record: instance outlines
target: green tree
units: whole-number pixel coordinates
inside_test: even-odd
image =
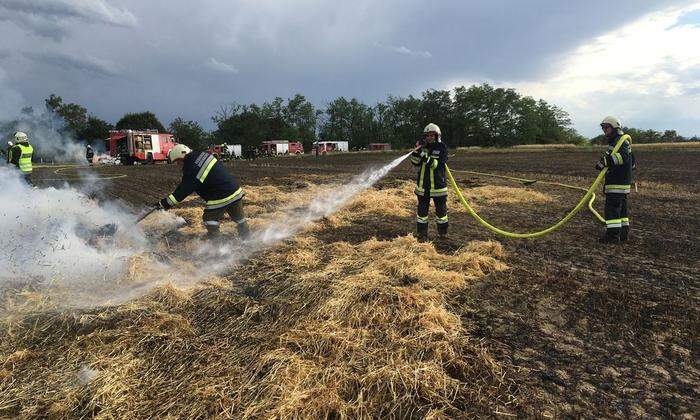
[[[109,131],[113,129],[113,126],[107,122],[91,115],[88,116],[86,126],[78,135],[80,139],[84,140],[93,145],[103,140],[106,140],[109,136]]]
[[[329,103],[326,109],[323,122],[321,126],[321,138],[325,140],[334,141],[348,141],[350,147],[355,149],[364,148],[371,142],[375,140],[374,135],[374,112],[372,108],[354,98],[348,101],[345,97],[339,97]]]
[[[160,133],[165,133],[166,129],[158,119],[155,114],[149,111],[145,111],[138,113],[126,113],[116,124],[116,129],[120,130],[123,129],[142,130],[151,129],[155,129]]]
[[[448,146],[455,146],[458,144],[456,139],[453,136],[453,132],[452,128],[454,120],[453,102],[449,91],[443,90],[428,90],[423,92],[420,104],[420,117],[421,121],[419,125],[419,129],[431,122],[436,124],[441,128],[442,138]]]
[[[64,103],[62,98],[52,93],[45,101],[45,105],[48,112],[57,116],[65,123],[65,126],[60,128],[59,131],[66,134],[77,136],[87,128],[88,120],[88,116],[87,109],[75,103]]]
[[[174,136],[178,143],[186,144],[188,146],[193,149],[202,150],[208,148],[211,139],[211,135],[203,129],[199,123],[192,121],[185,121],[182,117],[178,117],[172,121],[169,127],[170,131]]]

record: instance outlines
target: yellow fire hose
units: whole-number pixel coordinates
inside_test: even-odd
[[[544,181],[542,183],[587,191],[576,206],[562,219],[555,224],[545,229],[538,231],[525,233],[509,232],[501,229],[492,225],[479,216],[464,197],[461,191],[453,177],[449,167],[446,166],[446,174],[460,202],[467,211],[473,217],[483,226],[495,233],[512,238],[534,238],[542,236],[552,232],[562,227],[582,209],[584,205],[588,202],[588,207],[597,218],[603,222],[605,221],[593,207],[593,203],[595,199],[595,191],[603,179],[608,168],[603,168],[598,175],[590,187],[586,190],[582,188],[565,184],[548,182]],[[472,172],[476,174],[492,176],[507,179],[516,180],[520,182],[531,182],[531,180],[519,178]],[[610,153],[615,154],[624,142],[630,136],[623,135]]]

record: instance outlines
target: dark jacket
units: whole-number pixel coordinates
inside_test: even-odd
[[[86,149],[86,159],[91,160],[92,160],[94,156],[94,152],[91,148],[87,148],[89,149]]]
[[[215,209],[227,206],[241,199],[244,194],[237,181],[219,161],[211,154],[205,151],[194,151],[185,156],[182,170],[183,174],[181,182],[172,194],[160,202],[164,207],[168,208],[182,201],[194,191],[206,202],[205,209]]]
[[[447,195],[447,189],[445,168],[447,160],[447,149],[444,143],[440,141],[435,141],[425,145],[420,149],[412,153],[410,159],[412,164],[419,167],[417,175],[417,184],[415,189],[415,193],[420,196],[438,197]],[[421,153],[424,149],[427,153],[427,157],[421,157]]]
[[[622,193],[626,194],[630,192],[630,188],[633,181],[633,170],[634,158],[631,147],[631,138],[629,135],[619,134],[613,138],[608,139],[608,152],[609,156],[605,158],[605,162],[608,169],[605,178],[605,193]],[[617,143],[624,135],[625,138],[623,143],[616,153],[612,154],[612,151]]]

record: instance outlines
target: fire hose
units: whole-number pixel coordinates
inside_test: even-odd
[[[589,210],[595,215],[597,219],[603,222],[605,221],[593,207],[593,203],[595,199],[595,191],[603,179],[607,171],[607,167],[602,169],[592,184],[587,190],[583,188],[565,184],[540,181],[536,181],[548,184],[577,189],[586,191],[584,195],[573,209],[563,218],[553,225],[539,231],[524,233],[510,232],[494,226],[479,216],[463,195],[452,174],[449,168],[446,166],[446,174],[452,187],[456,193],[458,199],[467,212],[479,222],[483,226],[493,232],[500,235],[512,238],[533,238],[540,237],[555,231],[563,226],[567,223],[588,203]],[[510,179],[525,183],[535,183],[531,180],[519,178],[472,172],[476,174],[492,176],[506,179]],[[610,154],[617,153],[622,144],[627,140],[628,136],[623,136],[614,147]]]

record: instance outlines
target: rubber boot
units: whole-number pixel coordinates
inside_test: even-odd
[[[417,234],[416,236],[419,242],[424,242],[428,240],[428,224],[426,223],[417,223]]]
[[[439,223],[441,224],[437,224],[437,230],[439,237],[444,239],[445,238],[447,237],[448,229],[448,223]]]
[[[620,232],[620,241],[623,242],[627,241],[629,239],[629,235],[630,227],[628,226],[622,226]]]
[[[248,225],[246,221],[237,224],[237,228],[238,234],[241,240],[246,240],[250,238],[250,230]]]
[[[614,244],[620,243],[620,228],[612,228],[610,229],[606,229],[605,231],[599,240],[599,242],[603,243]]]

